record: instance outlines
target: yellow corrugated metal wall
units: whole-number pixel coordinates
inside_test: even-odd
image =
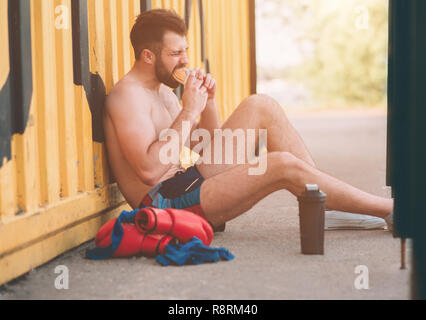
[[[89,92],[107,94],[113,85],[130,69],[134,62],[133,52],[129,39],[130,30],[141,8],[139,0],[17,0],[0,0],[0,103],[0,285],[38,266],[60,254],[93,238],[101,225],[128,207],[110,175],[102,136],[95,128],[98,118]],[[250,95],[250,25],[248,0],[203,0],[205,21],[206,55],[210,62],[211,71],[218,83],[217,101],[221,117],[225,119],[245,96]],[[72,1],[78,1],[87,13],[88,45],[88,69],[85,74],[90,76],[89,82],[76,84],[74,54],[84,52],[73,48]],[[204,67],[201,61],[200,26],[197,1],[193,1],[190,19],[190,30],[188,35],[190,67]],[[152,8],[173,8],[184,18],[185,0],[153,0]],[[16,53],[24,52],[26,36],[30,54],[15,57]],[[21,45],[12,50],[10,37],[16,37]],[[24,14],[28,14],[28,31],[18,26],[26,21]],[[17,12],[21,19],[14,20],[10,16]],[[17,67],[20,61],[30,69]],[[18,129],[20,121],[24,123],[23,129]],[[85,64],[81,63],[82,75]],[[25,108],[26,98],[29,102]]]

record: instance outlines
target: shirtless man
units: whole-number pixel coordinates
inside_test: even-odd
[[[158,9],[142,13],[138,18],[131,32],[131,39],[136,59],[134,66],[112,89],[107,98],[104,116],[104,127],[109,161],[120,190],[132,208],[137,208],[145,205],[162,208],[185,208],[202,216],[214,226],[219,226],[245,212],[269,194],[280,189],[286,189],[296,196],[303,192],[306,184],[317,184],[327,196],[326,209],[378,216],[385,219],[390,227],[393,200],[366,193],[318,170],[301,138],[287,118],[281,106],[273,99],[266,95],[253,95],[245,98],[223,125],[218,115],[215,97],[216,85],[214,78],[202,70],[194,70],[187,80],[182,97],[182,106],[171,89],[180,85],[171,76],[173,71],[185,67],[189,62],[187,56],[186,25],[176,13],[168,10]],[[160,161],[160,150],[169,142],[160,140],[160,132],[174,129],[185,142],[190,137],[183,129],[183,121],[187,121],[192,129],[201,128],[208,130],[213,138],[213,129],[267,129],[267,153],[262,155],[268,166],[263,175],[249,175],[248,170],[253,164],[238,164],[235,150],[232,164],[200,163],[185,170],[180,166]]]

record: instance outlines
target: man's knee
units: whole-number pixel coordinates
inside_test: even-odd
[[[276,100],[269,96],[270,95],[262,94],[252,94],[244,99],[243,102],[254,106],[262,106],[274,104],[277,104]]]
[[[271,119],[277,116],[278,113],[281,117],[285,115],[284,110],[280,104],[276,100],[270,96],[265,94],[253,94],[243,100],[242,105],[246,105],[248,107],[253,109],[258,112],[260,116],[272,117]]]

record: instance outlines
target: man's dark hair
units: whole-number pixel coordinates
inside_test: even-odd
[[[138,16],[130,34],[131,41],[134,51],[136,60],[139,60],[141,52],[145,49],[153,51],[156,55],[160,53],[163,45],[163,36],[166,31],[171,31],[183,36],[187,36],[187,27],[184,21],[174,10],[162,9],[153,9],[142,13]]]

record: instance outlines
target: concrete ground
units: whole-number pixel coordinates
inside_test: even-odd
[[[216,233],[212,246],[228,248],[235,256],[235,260],[194,266],[176,267],[162,267],[153,260],[146,257],[97,261],[83,259],[85,249],[93,246],[93,242],[87,243],[32,271],[28,274],[0,288],[0,299],[226,299],[410,299],[410,260],[406,270],[400,270],[399,239],[394,239],[390,233],[384,230],[362,231],[325,231],[325,254],[321,256],[301,255],[300,246],[297,199],[287,191],[281,191],[268,196],[247,213],[228,223],[225,233]],[[305,141],[319,169],[362,189],[375,194],[389,197],[389,191],[385,189],[386,153],[386,116],[384,110],[361,110],[306,112],[288,112],[288,116]],[[55,289],[55,267],[65,265],[69,271],[69,289]],[[359,275],[354,270],[359,264],[368,267],[369,289],[355,289],[355,281]],[[410,257],[410,246],[406,257]]]

